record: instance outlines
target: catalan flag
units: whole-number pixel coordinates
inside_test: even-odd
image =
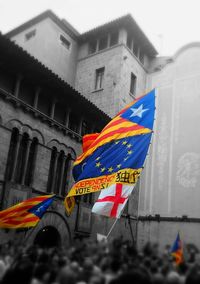
[[[174,258],[177,265],[178,265],[182,263],[184,259],[183,258],[183,247],[182,242],[180,238],[180,234],[178,233],[175,241],[172,246],[171,250],[171,254]]]
[[[73,175],[76,183],[74,185],[66,198],[73,196],[81,195],[103,190],[111,187],[110,197],[112,195],[121,200],[127,200],[128,196],[141,173],[150,142],[153,129],[155,106],[155,90],[153,90],[144,96],[137,99],[130,104],[105,126],[101,133],[89,135],[83,137],[83,148],[85,151],[75,160],[73,171]],[[113,217],[118,215],[117,210],[114,210]],[[128,186],[128,190],[123,187],[126,185]],[[107,200],[105,195],[102,200]],[[123,195],[124,189],[126,193]],[[111,198],[110,198],[110,200],[116,200]],[[120,184],[120,186],[115,185]]]
[[[36,226],[44,214],[45,212],[52,203],[54,199],[55,195],[47,195],[45,196],[39,196],[31,198],[15,205],[2,211],[0,211],[0,228],[7,228],[12,229],[23,228],[32,227]]]

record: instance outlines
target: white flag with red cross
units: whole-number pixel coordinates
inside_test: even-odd
[[[120,218],[121,213],[125,206],[129,196],[131,193],[133,189],[133,185],[126,185],[118,183],[112,185],[104,190],[102,190],[92,209],[92,212],[98,214],[110,217],[119,218]]]

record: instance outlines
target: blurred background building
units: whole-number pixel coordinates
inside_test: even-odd
[[[90,194],[77,199],[76,209],[70,217],[66,215],[62,202],[73,182],[71,175],[71,163],[81,152],[81,138],[83,134],[97,132],[121,109],[135,98],[156,87],[157,105],[154,136],[143,174],[131,197],[122,217],[115,225],[112,234],[116,236],[122,234],[126,238],[137,241],[139,247],[148,241],[158,241],[162,246],[172,243],[179,230],[184,240],[200,245],[199,237],[199,212],[200,194],[199,190],[200,174],[200,158],[199,145],[200,131],[197,124],[200,113],[198,109],[200,101],[200,43],[194,43],[182,48],[172,57],[158,57],[157,51],[135,21],[129,14],[82,34],[77,31],[64,19],[60,19],[51,11],[47,11],[0,37],[0,97],[1,101],[0,108],[1,122],[0,153],[1,165],[0,169],[1,183],[1,210],[31,196],[53,192],[57,195],[56,201],[35,229],[27,231],[15,231],[1,230],[2,242],[17,235],[22,236],[31,242],[49,242],[54,244],[69,241],[75,237],[96,237],[96,233],[107,234],[114,220],[92,215],[90,211],[95,197]]]

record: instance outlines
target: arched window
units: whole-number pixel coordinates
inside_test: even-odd
[[[31,186],[33,180],[33,176],[35,167],[36,159],[38,144],[38,140],[35,136],[32,141],[30,146],[30,150],[28,160],[27,168],[26,170],[25,185],[30,186]]]
[[[50,165],[49,171],[48,186],[47,191],[65,197],[69,188],[72,184],[72,173],[71,175],[72,170],[72,166],[73,160],[71,156],[72,155],[66,155],[62,149],[59,153],[56,147],[53,147],[52,149]]]
[[[28,146],[29,135],[26,133],[25,132],[22,136],[22,137],[19,149],[18,158],[17,157],[18,163],[15,177],[15,181],[20,184],[21,182],[22,184],[22,178],[24,174],[25,170],[25,157]]]
[[[25,185],[30,186],[32,182],[33,176],[33,172],[35,167],[35,163],[37,151],[38,138],[33,138],[32,142],[29,136],[26,132],[22,135],[20,135],[18,129],[14,128],[12,132],[9,151],[7,164],[6,175],[6,180]]]
[[[64,172],[64,157],[65,159],[64,151],[60,151],[59,155],[58,156],[57,167],[55,177],[55,184],[54,193],[59,194],[57,195],[61,195],[62,185],[63,176]]]
[[[55,165],[57,153],[57,149],[58,148],[54,147],[52,149],[51,155],[50,166],[49,170],[48,185],[47,190],[49,193],[54,191],[52,191],[53,185],[52,186],[53,182],[53,181],[55,169]]]
[[[17,128],[13,128],[11,136],[10,145],[9,149],[7,162],[6,173],[5,179],[7,180],[11,180],[12,178],[14,167],[14,159],[16,154],[16,150],[17,144],[19,137],[19,130]]]
[[[66,196],[66,195],[72,186],[73,182],[72,173],[72,171],[74,160],[70,154],[68,154],[65,161],[65,168],[63,177],[62,190],[62,196]]]

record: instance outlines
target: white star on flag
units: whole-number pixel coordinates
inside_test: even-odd
[[[143,109],[143,104],[142,104],[137,108],[133,108],[129,109],[133,112],[132,113],[130,116],[131,117],[137,116],[141,118],[142,118],[143,111],[144,112],[148,110],[149,109]]]

